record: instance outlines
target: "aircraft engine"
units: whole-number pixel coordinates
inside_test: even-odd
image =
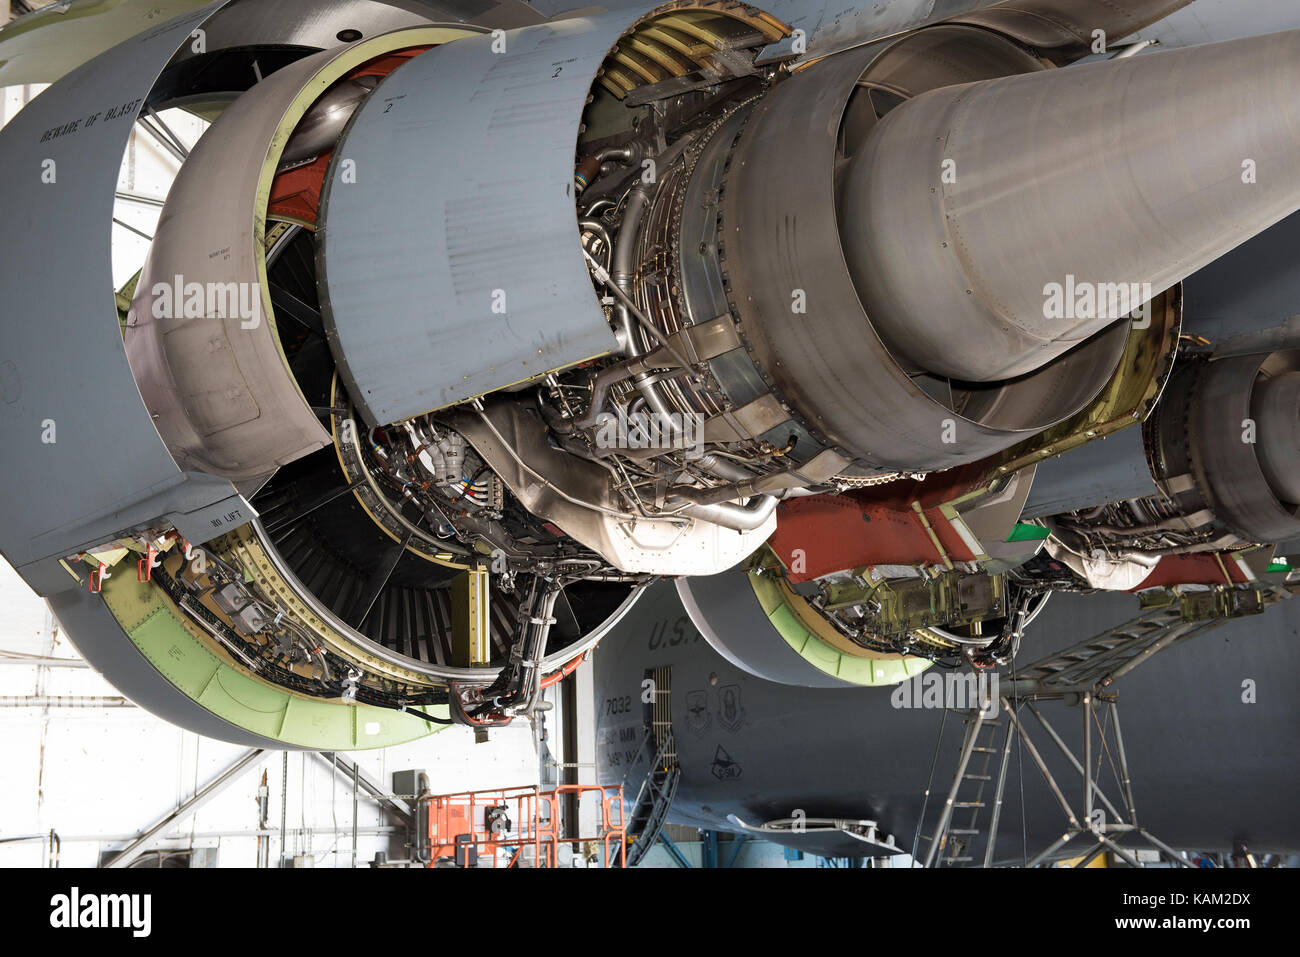
[[[256,13],[242,0],[205,7],[117,46],[58,80],[0,134],[0,165],[15,182],[56,162],[61,185],[17,197],[15,215],[58,236],[97,213],[107,229],[120,157],[133,122],[171,140],[181,161],[143,265],[107,315],[108,242],[92,229],[57,243],[91,279],[52,291],[37,261],[2,264],[15,304],[62,317],[18,342],[4,374],[7,440],[33,442],[47,420],[64,430],[35,466],[4,476],[6,498],[29,504],[4,530],[4,551],[109,677],[146,700],[159,671],[168,691],[150,706],[217,736],[327,748],[384,744],[449,719],[486,727],[530,714],[656,577],[676,577],[699,626],[724,653],[777,680],[886,684],[935,659],[1004,659],[1050,592],[1042,562],[1117,535],[1138,558],[1275,541],[1294,523],[1295,369],[1289,358],[1206,369],[1178,358],[1182,280],[1300,208],[1300,182],[1279,173],[1241,189],[1242,158],[1273,171],[1296,155],[1300,33],[1059,68],[1084,51],[980,14],[812,55],[804,33],[754,5],[706,0],[546,21],[522,3],[416,5],[296,0]],[[1060,519],[1025,513],[1035,467],[1145,420],[1160,458],[1151,477],[1161,501]],[[1182,388],[1201,417],[1221,409],[1194,397],[1224,394],[1259,418],[1258,456],[1177,441],[1188,430],[1159,397]],[[212,122],[196,145],[178,144],[159,114],[182,108]],[[110,651],[125,635],[141,654],[129,667]],[[93,395],[101,416],[89,423],[76,397]]]

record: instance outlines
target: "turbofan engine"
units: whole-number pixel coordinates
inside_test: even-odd
[[[750,4],[680,0],[648,10],[553,20],[504,1],[439,24],[402,4],[336,2],[307,23],[292,8],[248,19],[240,1],[140,35],[55,85],[4,132],[5,160],[18,170],[53,150],[84,192],[20,198],[30,221],[54,221],[108,200],[124,133],[120,126],[50,127],[41,117],[90,114],[103,88],[163,136],[162,111],[183,108],[212,122],[178,167],[141,270],[118,295],[120,326],[92,330],[100,363],[77,382],[113,416],[110,436],[83,427],[73,442],[116,486],[87,492],[59,459],[48,483],[13,478],[8,492],[34,504],[6,533],[5,552],[77,632],[117,628],[183,694],[237,726],[292,743],[283,718],[303,700],[350,706],[352,746],[367,714],[492,726],[543,707],[540,691],[570,671],[656,577],[674,577],[698,626],[722,652],[761,676],[810,684],[891,683],[934,661],[1003,662],[1054,587],[1098,587],[1102,564],[1149,568],[1162,556],[1250,549],[1293,533],[1294,363],[1289,353],[1227,373],[1212,356],[1179,356],[1182,280],[1300,207],[1298,184],[1280,175],[1239,188],[1242,155],[1266,169],[1295,154],[1296,33],[1060,68],[1087,51],[1066,24],[1055,37],[988,11],[813,56],[801,31]],[[1123,501],[1041,481],[1030,499],[1036,470],[1144,420],[1151,494]],[[1258,415],[1265,439],[1258,455],[1182,440],[1202,382]],[[70,410],[56,381],[26,386],[24,415]],[[250,698],[278,694],[282,725],[272,730]],[[103,267],[103,240],[79,236],[71,253]],[[61,311],[89,316],[103,303],[71,289]],[[169,672],[170,647],[204,666]],[[91,498],[69,523],[65,505],[73,491]],[[1178,389],[1192,410],[1159,404]],[[18,269],[13,289],[39,295]],[[112,572],[128,556],[138,574]]]

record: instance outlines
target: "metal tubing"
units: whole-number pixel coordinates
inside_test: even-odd
[[[1132,866],[1141,869],[1142,865],[1134,855],[1126,849],[1121,847],[1109,838],[1104,836],[1100,836],[1101,842],[1111,849],[1115,853]]]
[[[1093,799],[1093,791],[1091,770],[1092,764],[1091,760],[1092,752],[1091,719],[1093,714],[1092,697],[1091,693],[1085,693],[1082,699],[1084,730],[1083,738],[1084,742],[1083,776],[1084,786],[1084,815],[1086,826],[1091,826]]]
[[[1129,814],[1129,823],[1138,827],[1137,818],[1130,774],[1116,705],[1111,703],[1111,715],[1114,723],[1117,749],[1121,770],[1123,791]]]
[[[940,750],[942,745],[944,731],[948,712],[946,708],[941,711],[941,719],[938,734],[920,810],[918,817],[910,856],[914,864],[917,857],[920,835],[927,809]]]
[[[1106,845],[1099,839],[1096,846],[1090,851],[1073,866],[1077,869],[1086,868],[1089,863],[1105,851]]]
[[[254,764],[267,752],[263,749],[253,749],[248,751],[205,786],[143,833],[103,866],[107,868],[121,868],[127,866],[160,839],[168,827],[191,815],[237,780],[241,773]]]
[[[346,772],[353,775],[361,789],[370,797],[402,821],[409,824],[414,820],[411,808],[405,801],[388,795],[380,784],[376,782],[367,774],[348,756],[334,752],[309,752],[322,763],[330,767],[339,766]]]
[[[699,504],[686,504],[686,500],[674,497],[667,501],[666,506],[669,510],[680,509],[680,513],[738,531],[746,531],[755,529],[763,525],[776,509],[778,501],[774,496],[765,495],[754,498],[744,505],[730,502],[726,502],[703,505]]]
[[[1059,787],[1020,721],[1016,717],[1014,711],[1007,706],[1005,697],[1003,703],[1009,718],[1016,728],[1026,748],[1039,769],[1066,815],[1071,826],[1076,828],[1080,826],[1078,821]]]
[[[1009,764],[1009,760],[1014,732],[1014,728],[1009,725],[1007,729],[1001,760],[1000,769],[996,787],[994,807],[991,818],[984,861],[984,867],[991,867],[993,859],[1000,820],[1005,785]]]
[[[151,106],[145,105],[145,111],[149,118],[161,132],[165,134],[177,151],[182,161],[189,156],[189,149],[180,138]]]
[[[1156,847],[1172,858],[1181,866],[1189,868],[1195,868],[1195,865],[1179,852],[1155,837],[1148,831],[1142,828],[1138,828],[1138,832],[1148,841]]]
[[[283,863],[287,858],[287,831],[286,827],[287,821],[287,804],[288,770],[289,752],[282,752],[281,814],[279,834],[280,838],[280,859],[279,866],[283,867]]]
[[[5,652],[0,652],[0,665],[7,665],[48,668],[86,668],[90,665],[85,660],[20,654]]]
[[[89,708],[135,708],[135,704],[123,697],[117,696],[61,696],[33,695],[31,696],[0,696],[0,708],[11,708],[15,709],[30,708],[76,709]]]
[[[1035,867],[1040,863],[1058,850],[1082,832],[1078,830],[1071,830],[1064,834],[1036,856],[1026,863],[1026,867],[1029,868]]]
[[[1026,705],[1063,754],[1081,775],[1085,775],[1084,766],[1077,760],[1056,731],[1046,720],[1030,701],[1026,701]],[[1099,786],[1094,786],[1096,796],[1102,801],[1117,820],[1123,820],[1123,816],[1106,796]],[[1131,816],[1128,823],[1136,823]]]

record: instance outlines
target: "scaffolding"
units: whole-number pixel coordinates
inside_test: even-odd
[[[1125,835],[1137,836],[1168,856],[1175,863],[1186,868],[1195,866],[1182,854],[1160,840],[1138,823],[1130,773],[1115,699],[1084,692],[1079,699],[1084,711],[1083,755],[1081,761],[1035,705],[1035,698],[1000,698],[1000,704],[1009,721],[1001,748],[990,746],[981,735],[995,733],[1000,723],[991,719],[991,702],[968,715],[963,745],[954,777],[925,857],[924,866],[959,866],[977,862],[971,853],[981,835],[986,838],[982,864],[987,867],[993,864],[1012,743],[1018,740],[1042,776],[1067,821],[1062,835],[1026,862],[1028,868],[1046,863],[1071,843],[1082,840],[1094,842],[1075,866],[1083,867],[1108,850],[1134,867],[1143,866],[1132,852],[1116,842]],[[1063,787],[1053,775],[1017,713],[1017,703],[1031,713],[1082,780],[1082,814],[1077,814]],[[1109,752],[1111,745],[1107,741],[1105,727],[1113,729],[1113,749],[1118,762],[1124,811],[1108,798],[1094,770],[1094,724],[1097,729],[1096,741]],[[983,792],[989,783],[995,783],[987,835],[979,828],[980,814],[989,807]],[[965,827],[953,827],[955,815],[962,810],[971,811]],[[982,754],[985,762],[979,772],[971,773],[973,756]],[[995,755],[999,771],[996,777],[987,773]],[[1098,717],[1101,708],[1110,709],[1104,725]],[[963,801],[963,793],[973,787],[976,793]]]
[[[1012,746],[1018,742],[1036,767],[1066,819],[1062,835],[1025,862],[1030,867],[1049,863],[1072,843],[1083,852],[1075,866],[1083,868],[1107,850],[1135,868],[1142,866],[1135,854],[1118,842],[1127,836],[1143,840],[1181,867],[1194,867],[1191,861],[1139,824],[1128,761],[1120,724],[1114,682],[1158,653],[1222,624],[1222,620],[1187,621],[1177,606],[1145,610],[1137,617],[1021,668],[1011,680],[1000,682],[999,691],[976,702],[976,708],[964,711],[965,729],[957,766],[922,863],[923,867],[993,864]],[[1074,806],[1066,796],[1067,790],[1054,776],[1024,724],[1027,711],[1081,779],[1081,800]],[[1037,706],[1047,699],[1082,705],[1082,756],[1077,756]],[[1120,792],[1119,805],[1107,796],[1099,779],[1100,763],[1093,758],[1103,752],[1111,757]],[[1268,588],[1263,595],[1264,606],[1291,598],[1300,588],[1298,581]],[[914,857],[930,793],[927,785],[914,843]],[[1000,721],[993,715],[999,704],[1008,721],[999,744]],[[982,857],[974,854],[981,839],[985,842]],[[988,824],[981,826],[986,811]]]

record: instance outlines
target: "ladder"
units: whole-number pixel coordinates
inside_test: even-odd
[[[659,667],[646,672],[654,689],[649,716],[649,726],[630,768],[636,768],[643,754],[648,755],[649,764],[627,816],[626,837],[626,866],[636,866],[658,839],[675,796],[680,777],[672,726],[671,703],[671,668]]]
[[[1185,623],[1178,606],[1148,610],[1132,619],[1037,661],[1016,673],[1016,684],[1032,682],[1038,692],[1089,687],[1108,676],[1112,679],[1118,678],[1157,652],[1222,623],[1218,620]]]
[[[995,755],[1002,754],[1004,763],[1009,749],[997,747],[998,730],[1003,723],[982,709],[957,712],[966,715],[964,740],[959,763],[926,856],[925,866],[955,866],[972,863],[974,846],[982,833],[980,827],[981,813],[989,804],[986,795],[990,784],[996,781],[993,803],[994,822],[1000,810],[1005,775],[993,776]]]
[[[632,867],[640,862],[657,841],[675,796],[681,771],[677,764],[670,730],[665,743],[653,749],[648,770],[628,813],[625,835],[628,841],[625,866]],[[646,734],[634,766],[649,743],[658,737],[651,731]]]

